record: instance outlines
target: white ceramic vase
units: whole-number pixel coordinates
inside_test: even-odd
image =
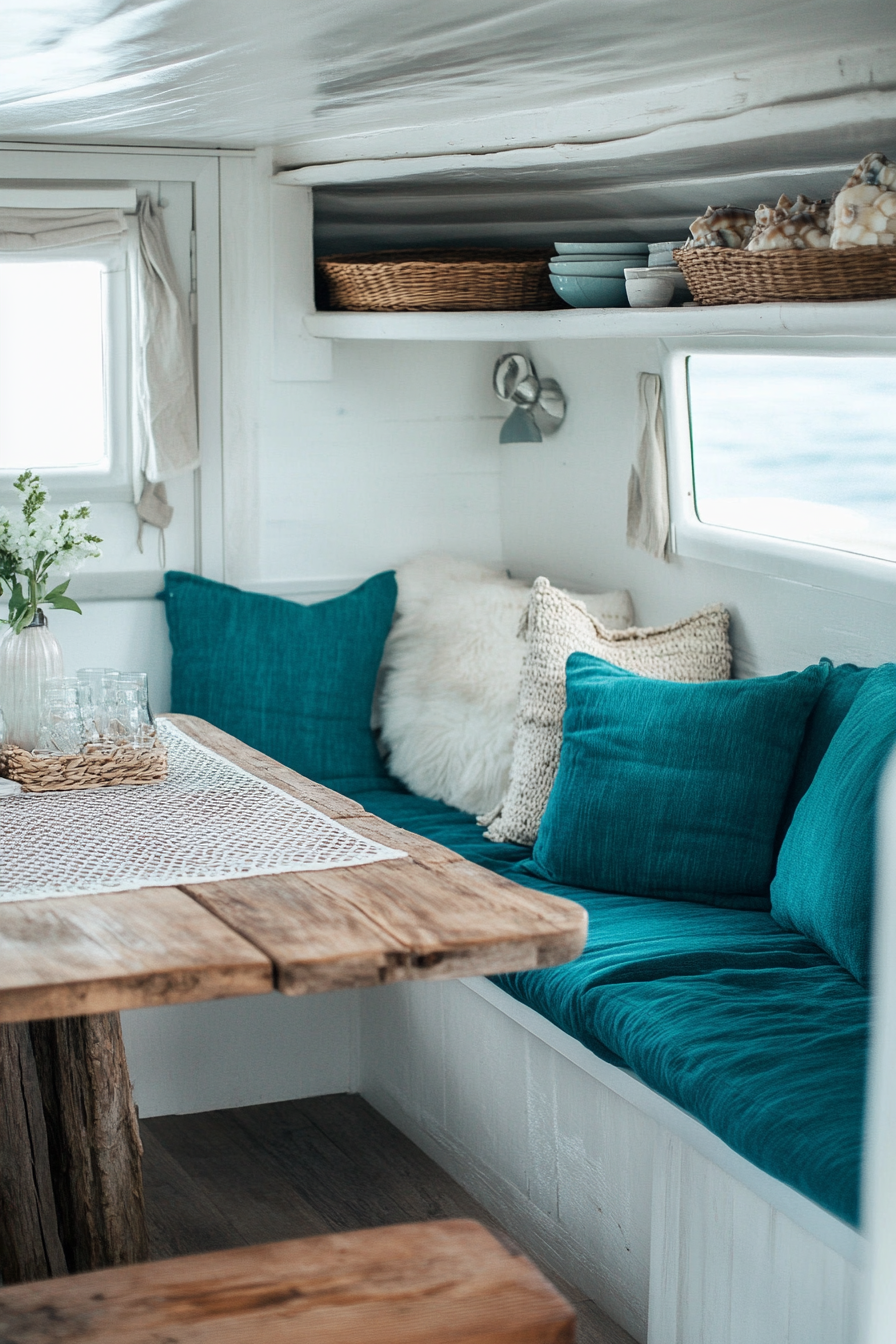
[[[64,675],[62,650],[50,631],[44,613],[39,609],[30,625],[17,634],[7,630],[0,644],[0,705],[6,724],[7,741],[31,751],[36,744],[40,722],[43,691],[46,680]]]

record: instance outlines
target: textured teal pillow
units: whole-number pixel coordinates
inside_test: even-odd
[[[171,699],[173,712],[198,715],[306,776],[343,791],[390,786],[369,726],[377,672],[394,611],[397,589],[393,572],[377,574],[349,594],[316,604],[304,605],[265,595],[254,594],[184,573],[168,572],[163,593],[173,654]]]
[[[817,702],[809,717],[779,824],[777,845],[779,849],[800,801],[807,791],[834,736],[866,680],[873,670],[850,664],[834,665],[827,659],[821,659],[822,663],[830,664],[830,672]]]
[[[768,908],[776,829],[807,720],[830,670],[821,664],[801,672],[748,680],[686,684],[627,675],[588,654],[574,653],[567,662],[567,704],[559,769],[532,857],[544,878],[602,891],[694,901],[737,908]]]
[[[835,734],[807,792],[799,804],[781,848],[776,875],[771,890],[773,917],[783,926],[811,938],[861,983],[869,982],[877,787],[882,769],[896,741],[896,663],[879,667],[870,674]]]

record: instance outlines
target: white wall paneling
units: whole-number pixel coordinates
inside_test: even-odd
[[[278,994],[122,1012],[122,1027],[135,1098],[142,1117],[210,1110],[358,1090],[358,1006],[356,990],[294,998]]]
[[[332,576],[368,575],[424,551],[445,551],[469,557],[499,559],[501,552],[498,432],[503,412],[491,389],[490,378],[498,348],[461,344],[446,347],[420,346],[408,355],[405,348],[341,343],[334,350],[334,379],[328,383],[266,383],[262,411],[260,479],[260,570],[256,585],[287,579],[316,580],[324,590],[333,586]]]
[[[863,1241],[853,1230],[739,1157],[700,1125],[625,1072],[603,1063],[558,1029],[483,980],[363,991],[361,998],[360,1090],[376,1107],[431,1155],[518,1235],[645,1344],[856,1344]]]
[[[302,319],[315,311],[313,252],[314,248],[314,212],[311,188],[286,188],[275,180],[270,188],[271,244],[273,257],[271,303],[274,345],[271,377],[278,381],[326,381],[333,377],[332,353],[329,341],[310,336]]]

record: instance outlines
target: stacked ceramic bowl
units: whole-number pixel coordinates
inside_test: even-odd
[[[644,243],[565,243],[559,242],[555,244],[557,255],[550,260],[550,279],[555,292],[567,303],[575,307],[623,307],[628,305],[626,290],[626,268],[647,268],[648,245]]]
[[[627,298],[631,307],[659,307],[687,302],[691,297],[685,278],[673,257],[674,249],[685,246],[683,241],[652,243],[648,245],[648,263],[646,267],[642,264],[626,267],[624,274]]]

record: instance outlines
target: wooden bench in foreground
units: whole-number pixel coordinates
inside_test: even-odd
[[[401,1225],[248,1247],[94,1272],[0,1289],[0,1341],[4,1344],[306,1344],[561,1344],[573,1344],[576,1312],[525,1257],[508,1249],[477,1222],[455,1220]]]

